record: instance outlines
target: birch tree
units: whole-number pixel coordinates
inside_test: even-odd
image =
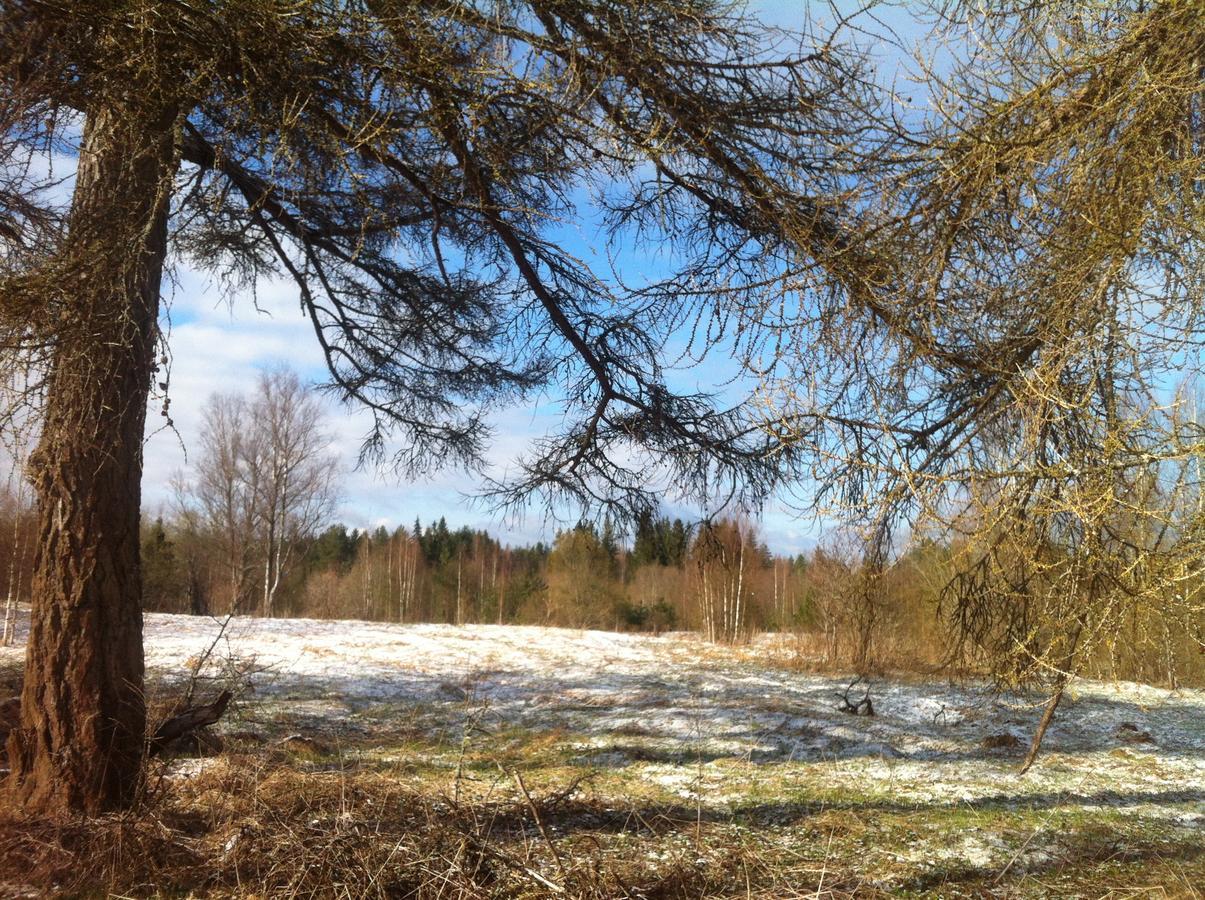
[[[230,612],[245,612],[257,607],[262,616],[273,616],[279,588],[296,561],[301,541],[316,535],[332,516],[338,496],[339,459],[330,450],[332,438],[325,429],[322,405],[291,370],[277,369],[260,373],[253,395],[213,395],[205,406],[194,477],[181,481],[180,504],[184,518],[198,521],[198,531],[209,537],[227,574]]]
[[[300,542],[318,532],[331,518],[338,498],[337,483],[339,460],[330,450],[332,439],[323,424],[323,413],[317,398],[305,389],[295,372],[279,369],[260,375],[254,398],[249,404],[249,439],[245,444],[245,466],[254,502],[253,518],[263,563],[261,615],[269,617],[275,613],[275,599],[282,581],[296,560]]]

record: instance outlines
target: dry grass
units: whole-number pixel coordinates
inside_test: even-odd
[[[623,723],[613,730],[626,761],[619,767],[583,762],[581,736],[561,730],[530,730],[487,723],[468,696],[440,728],[420,727],[421,707],[376,710],[379,727],[359,728],[335,718],[317,723],[280,711],[278,719],[251,703],[226,726],[225,751],[208,759],[155,762],[139,807],[127,815],[76,822],[31,821],[0,810],[0,897],[157,897],[161,896],[367,898],[742,898],[1155,896],[1197,898],[1205,876],[1205,847],[1153,820],[1128,823],[1123,812],[1015,803],[910,805],[816,771],[816,781],[804,780],[805,767],[733,761],[703,770],[699,761],[667,762],[662,752],[642,752],[640,723]],[[967,839],[1000,851],[977,865],[943,851]],[[153,715],[168,715],[181,698],[178,685],[161,685],[151,698]],[[690,788],[657,775],[696,777]],[[1025,851],[1041,848],[1037,864]]]
[[[896,810],[858,798],[789,800],[722,812],[714,805],[677,802],[629,790],[619,775],[569,770],[550,761],[523,770],[487,760],[475,747],[471,766],[381,766],[361,757],[311,759],[273,745],[251,752],[226,752],[210,759],[179,761],[152,779],[139,809],[123,816],[76,822],[31,821],[0,813],[0,897],[30,896],[400,898],[698,898],[991,897],[1132,896],[1199,897],[1196,886],[1205,874],[1205,853],[1152,831],[1121,835],[1102,821],[1031,819],[1024,811]],[[1036,869],[1022,864],[984,869],[955,860],[891,866],[882,862],[943,840],[956,843],[962,835],[998,831],[1023,848],[1029,830],[1055,829],[1057,856]]]
[[[673,898],[716,896],[848,896],[859,884],[849,876],[805,860],[793,865],[769,865],[755,844],[734,840],[732,830],[701,822],[679,808],[619,807],[580,795],[581,781],[538,792],[502,776],[489,789],[477,784],[472,799],[457,803],[444,793],[418,790],[391,774],[347,770],[307,772],[264,755],[218,757],[194,777],[164,780],[132,814],[84,822],[33,822],[9,816],[0,818],[0,895],[123,896],[203,895],[217,897],[475,898],[606,897]]]

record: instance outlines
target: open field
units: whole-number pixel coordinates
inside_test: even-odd
[[[242,684],[246,690],[218,728],[226,749],[206,758],[173,760],[157,775],[141,819],[111,822],[85,839],[6,825],[0,844],[6,890],[80,886],[80,859],[106,860],[91,885],[133,895],[163,892],[248,896],[935,896],[1198,896],[1205,881],[1205,692],[1079,682],[1061,709],[1037,766],[1025,777],[1014,774],[1041,698],[996,697],[977,685],[880,679],[870,686],[875,716],[856,717],[837,711],[847,680],[790,669],[790,644],[766,639],[744,648],[714,648],[684,634],[659,637],[535,628],[234,619],[212,650],[197,695],[206,700],[222,682]],[[146,626],[148,667],[160,709],[212,643],[221,623],[205,618],[149,615]],[[0,657],[10,674],[21,656],[14,647]]]

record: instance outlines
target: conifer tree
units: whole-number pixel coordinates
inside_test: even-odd
[[[849,243],[862,224],[854,174],[876,165],[873,92],[861,57],[832,41],[799,54],[798,39],[776,38],[718,0],[477,2],[264,0],[12,0],[0,6],[0,342],[4,363],[45,377],[31,398],[41,417],[41,443],[29,462],[42,516],[21,719],[9,745],[12,796],[28,811],[97,813],[129,805],[138,789],[145,733],[139,545],[141,449],[151,388],[168,382],[159,293],[165,270],[180,259],[217,274],[235,298],[269,279],[291,279],[329,369],[331,391],[370,412],[363,457],[418,474],[443,465],[479,468],[491,443],[490,412],[554,389],[564,408],[564,427],[534,444],[493,496],[503,504],[545,500],[635,510],[667,490],[757,502],[794,461],[757,407],[670,388],[668,335],[696,328],[696,353],[721,348],[743,367],[759,345],[751,326],[768,313],[784,277],[848,279]],[[583,216],[583,203],[601,217],[612,247],[652,243],[675,250],[665,275],[631,288],[562,249],[555,224]],[[70,205],[61,209],[29,157],[52,152],[79,153]]]

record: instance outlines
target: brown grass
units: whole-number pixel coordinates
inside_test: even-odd
[[[335,743],[281,740],[280,724],[238,741],[228,734],[224,753],[199,763],[155,764],[139,807],[126,815],[83,821],[34,821],[0,810],[0,897],[214,897],[401,898],[456,900],[507,898],[714,898],[889,897],[873,878],[917,896],[972,897],[1132,895],[1135,884],[1159,886],[1158,897],[1197,897],[1205,856],[1166,842],[1160,834],[1138,840],[1092,830],[1062,838],[1057,859],[1041,872],[983,872],[964,867],[887,872],[878,849],[907,851],[914,837],[941,823],[942,811],[886,812],[870,801],[836,809],[822,800],[772,795],[763,807],[727,814],[634,791],[632,784],[563,765],[564,732],[481,734],[433,745],[412,722],[396,722],[397,733],[341,736]],[[152,716],[168,714],[180,700],[178,686],[155,693]],[[383,743],[406,758],[387,763]]]
[[[0,896],[132,896],[201,895],[217,897],[441,898],[582,897],[690,898],[708,896],[816,896],[847,896],[857,883],[822,866],[772,867],[727,831],[699,823],[677,810],[623,809],[578,795],[578,784],[524,796],[516,790],[455,804],[440,792],[418,791],[389,774],[349,771],[305,773],[264,756],[227,756],[212,761],[199,775],[160,782],[135,813],[77,822],[30,821],[0,813]],[[656,853],[632,846],[633,835],[656,843]]]
[[[417,779],[409,769],[386,771],[350,766],[314,771],[290,755],[263,750],[208,759],[196,775],[153,779],[139,808],[126,815],[83,821],[30,821],[0,811],[0,897],[164,897],[440,898],[444,900],[655,898],[878,898],[892,895],[874,879],[921,897],[1134,896],[1137,885],[1159,888],[1142,896],[1195,897],[1205,858],[1154,836],[1122,841],[1101,822],[1058,837],[1060,861],[1039,871],[975,870],[962,863],[892,872],[866,864],[866,852],[876,846],[907,851],[910,837],[927,834],[937,821],[860,807],[838,808],[818,802],[810,810],[776,818],[772,810],[733,815],[594,791],[593,778],[552,769],[522,777],[499,766],[495,778],[476,769],[453,794],[452,774]]]

